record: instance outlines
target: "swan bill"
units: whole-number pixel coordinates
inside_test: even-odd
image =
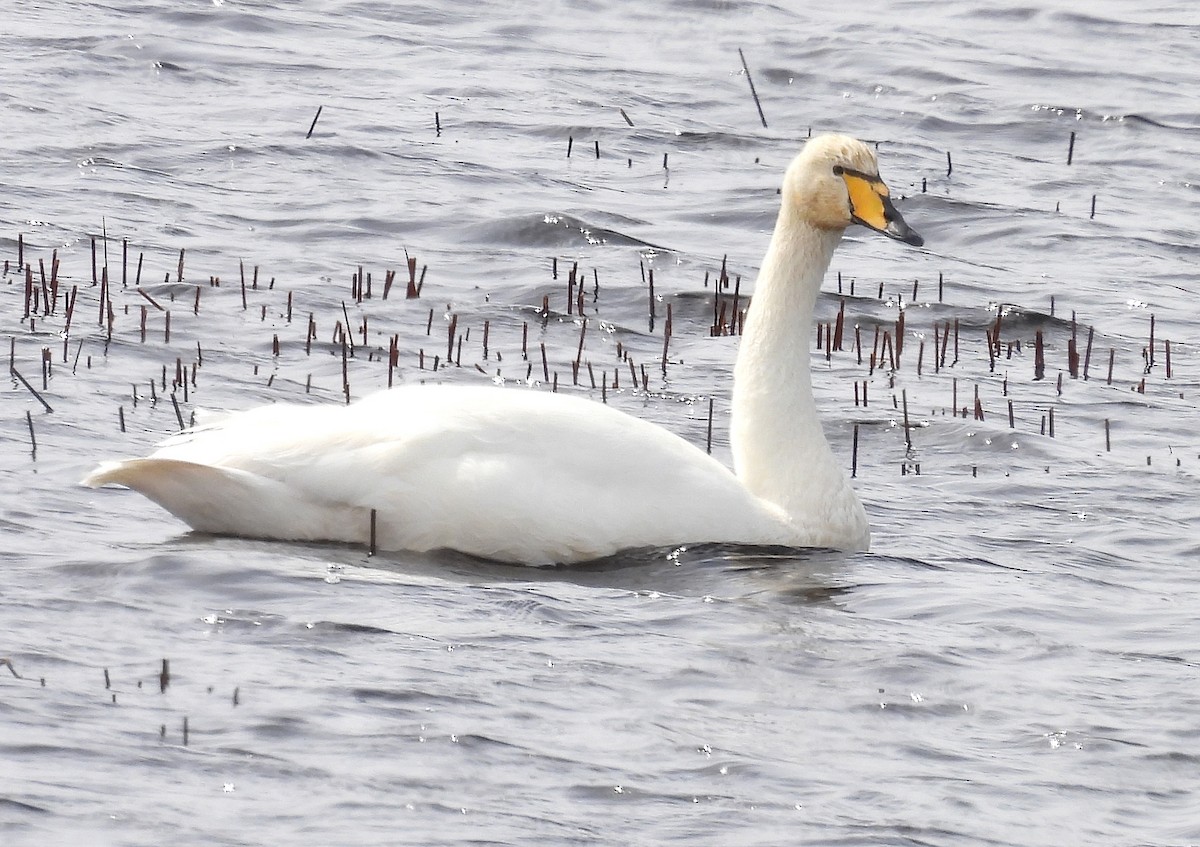
[[[842,177],[847,187],[853,221],[892,238],[914,246],[922,246],[925,240],[908,225],[891,201],[889,189],[879,176],[867,174],[841,167],[835,167],[835,173]]]

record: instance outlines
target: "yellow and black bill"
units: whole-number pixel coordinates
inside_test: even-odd
[[[906,223],[891,201],[889,189],[879,176],[836,166],[833,172],[842,177],[847,187],[853,221],[890,237],[918,247],[923,245],[924,239]]]

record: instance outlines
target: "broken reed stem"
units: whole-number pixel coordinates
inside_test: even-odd
[[[27,409],[26,414],[27,423],[30,435],[31,445],[31,455],[33,460],[36,461],[37,455],[37,445],[31,413]]]
[[[673,326],[672,306],[668,303],[666,319],[664,327],[664,336],[662,358],[662,372],[665,378],[667,373],[668,357],[668,349],[671,338]]]
[[[649,316],[651,320],[651,325],[653,324],[653,320],[656,316],[656,308],[654,288],[654,271],[651,267],[648,274],[649,304]]]
[[[757,92],[742,49],[738,47],[738,51],[741,61],[763,128],[767,128],[768,126]]]
[[[908,411],[907,396],[906,389],[902,389],[903,423],[906,447],[906,451],[912,452],[911,430]]]
[[[175,392],[173,390],[170,395],[179,426],[181,432],[186,429],[182,415]]]
[[[585,317],[581,323],[580,333],[576,356],[574,364],[575,371],[577,372],[581,362],[584,346],[588,322]]]
[[[373,508],[370,511],[369,544],[368,556],[375,556],[377,549],[376,543],[377,537],[377,510]]]
[[[318,120],[321,114],[324,105],[319,105],[305,138],[307,139],[311,138]]]
[[[50,405],[34,388],[15,367],[12,363],[10,351],[10,374],[16,377],[44,408],[48,412],[52,413],[54,410]]]
[[[51,298],[45,270],[44,261],[39,257],[39,264],[40,288],[42,299],[42,312],[43,316],[51,313]]]
[[[355,346],[351,331],[351,323],[348,316],[348,311],[345,300],[341,301],[344,319],[345,319],[343,335],[343,343],[348,343],[349,347],[349,355],[354,356]]]
[[[348,377],[348,347],[346,341],[347,332],[341,332],[341,365],[343,388],[343,392],[347,405],[350,403],[350,387]]]
[[[713,420],[714,406],[714,400],[710,396],[708,403],[707,425],[706,438],[706,452],[711,456],[712,448]]]
[[[100,295],[98,301],[98,326],[103,327],[105,314],[105,308],[107,297],[107,281],[105,276],[100,284]]]
[[[857,478],[858,456],[859,434],[859,426],[856,422],[853,427],[852,444],[852,457],[851,478]]]

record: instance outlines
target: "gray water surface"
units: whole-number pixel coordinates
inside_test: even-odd
[[[891,3],[395,4],[379,2],[43,3],[19,3],[0,37],[1,323],[14,366],[53,411],[15,377],[0,384],[0,650],[21,678],[0,671],[0,839],[2,844],[614,844],[1179,845],[1200,843],[1197,465],[1200,320],[1195,306],[1200,18],[1188,3]],[[903,215],[927,240],[922,251],[852,230],[835,258],[818,311],[827,323],[845,307],[844,349],[817,353],[815,383],[831,442],[849,467],[858,426],[857,483],[875,530],[871,554],[697,548],[642,551],[579,569],[529,570],[462,559],[198,536],[137,494],[75,486],[99,459],[140,454],[198,414],[280,400],[339,403],[387,386],[389,340],[401,351],[391,378],[583,392],[705,444],[711,398],[715,454],[725,459],[734,336],[712,336],[714,282],[723,263],[748,294],[775,215],[780,174],[809,133],[833,130],[872,140]],[[48,275],[60,259],[58,306],[26,316],[21,260]],[[904,311],[903,348],[896,368],[875,341]],[[111,291],[112,327],[93,275],[92,242]],[[572,264],[586,283],[582,318],[566,289]],[[737,50],[743,49],[769,126],[761,126]],[[424,278],[420,298],[405,299],[409,255]],[[352,327],[345,383],[338,321]],[[674,322],[665,374],[661,359],[667,305]],[[354,297],[358,270],[371,274],[371,296]],[[69,328],[62,298],[77,290]]]

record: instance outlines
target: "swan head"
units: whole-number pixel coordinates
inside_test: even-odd
[[[829,134],[811,138],[786,171],[782,192],[784,205],[803,220],[820,230],[843,230],[852,224],[858,224],[914,246],[923,246],[923,238],[909,227],[891,201],[889,189],[880,177],[876,155],[871,147],[849,136]]]

